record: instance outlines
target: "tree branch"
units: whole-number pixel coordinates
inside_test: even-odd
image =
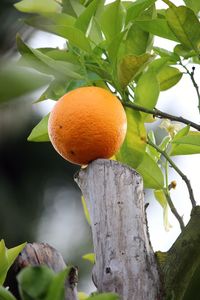
[[[196,201],[195,201],[193,192],[189,179],[187,177],[177,166],[171,159],[167,153],[159,148],[159,147],[149,140],[148,139],[147,143],[157,150],[160,154],[161,153],[174,169],[181,177],[184,182],[185,182],[188,189],[189,194],[191,202],[193,209],[196,205]]]
[[[165,195],[169,206],[171,210],[171,211],[174,215],[178,221],[181,229],[181,231],[183,231],[185,227],[182,217],[180,216],[175,207],[170,196],[169,192],[168,192],[164,190]]]
[[[144,207],[143,188],[142,179],[138,173],[131,168],[116,161],[104,159],[99,159],[90,163],[87,168],[80,170],[75,176],[75,180],[81,189],[90,215],[94,249],[96,259],[93,271],[93,279],[99,292],[114,292],[119,294],[121,300],[163,299],[162,294],[158,269],[153,250],[152,250],[149,238]]]
[[[200,113],[200,96],[199,87],[196,81],[195,80],[194,75],[195,67],[192,67],[192,72],[190,72],[188,68],[180,61],[181,62],[179,62],[182,67],[186,70],[186,75],[187,73],[190,77],[192,82],[197,94],[198,100],[198,107]]]
[[[146,112],[144,113],[152,114],[152,115],[157,117],[158,118],[171,119],[169,120],[180,122],[190,126],[200,131],[200,125],[191,121],[191,120],[186,119],[180,116],[180,117],[169,114],[159,110],[155,108],[153,109],[152,110],[138,105],[134,103],[129,102],[128,104],[127,102],[122,104],[126,107],[129,107],[137,111]]]

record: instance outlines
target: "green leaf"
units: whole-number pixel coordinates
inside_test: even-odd
[[[148,69],[154,71],[154,73],[158,74],[161,70],[162,68],[168,64],[168,58],[164,57],[160,58],[154,60],[149,64]]]
[[[178,140],[180,138],[188,135],[190,128],[190,126],[188,125],[184,127],[176,133],[172,141],[170,152],[170,155],[174,155],[173,154],[175,150],[176,147],[177,149],[177,145],[174,143],[172,142]]]
[[[65,2],[70,2],[71,5],[77,17],[78,17],[82,14],[85,9],[85,7],[79,2],[81,1],[74,0],[70,0]]]
[[[45,300],[63,300],[65,297],[65,285],[66,279],[69,273],[70,269],[71,268],[68,268],[64,270],[55,275],[48,290],[47,295],[45,298]]]
[[[121,87],[124,88],[138,75],[142,72],[147,65],[152,59],[153,58],[151,54],[146,53],[144,54],[139,56],[131,55],[127,55],[122,58],[118,65],[118,80],[120,84]]]
[[[117,0],[105,6],[104,5],[104,9],[100,19],[100,25],[105,36],[107,40],[112,40],[116,35],[122,31],[125,23],[125,17],[126,11],[123,6],[120,0]]]
[[[57,49],[51,48],[53,49],[48,49],[44,54],[55,60],[65,61],[71,63],[75,65],[80,65],[78,56],[71,52],[65,49],[61,50],[62,49]],[[41,49],[36,49],[43,53],[44,49],[45,48],[39,48]]]
[[[174,6],[168,9],[167,8],[166,17],[169,26],[178,40],[182,44],[189,49],[194,49],[198,54],[200,50],[200,23],[194,12],[190,9],[188,7],[182,6],[178,7]]]
[[[19,2],[14,4],[15,8],[22,12],[27,13],[48,13],[59,12],[61,11],[61,7],[58,3],[57,1],[53,0],[31,0],[23,0]]]
[[[194,0],[184,0],[184,1],[187,6],[188,7],[192,9],[196,14],[200,11],[200,1]]]
[[[2,286],[0,286],[0,299],[3,300],[16,300],[16,299],[7,289]]]
[[[18,35],[17,39],[17,43],[20,53],[25,57],[25,61],[27,53],[28,55],[27,63],[32,64],[34,68],[36,62],[36,66],[41,63],[40,62],[46,67],[47,67],[48,72],[55,76],[62,76],[62,78],[69,79],[81,79],[84,77],[80,75],[81,71],[80,67],[77,63],[75,64],[70,62],[64,61],[56,60],[45,54],[41,51],[32,48],[27,46],[20,38]],[[68,57],[69,59],[69,54]]]
[[[42,94],[36,102],[35,100],[35,103],[49,99],[56,100],[57,100],[63,96],[67,91],[67,89],[68,83],[65,81],[54,79],[47,88]]]
[[[102,32],[100,26],[97,21],[95,17],[94,16],[91,20],[90,25],[88,29],[88,37],[95,45],[95,46],[100,44],[103,40],[103,37]]]
[[[160,85],[160,90],[163,91],[168,89],[172,87],[178,83],[182,77],[183,74],[176,68],[169,66],[164,66],[157,75],[157,78]]]
[[[20,294],[23,300],[30,299],[44,300],[49,288],[53,281],[54,276],[54,272],[50,269],[45,266],[32,266],[24,268],[19,274],[18,273],[17,280],[19,284]]]
[[[92,18],[95,14],[95,13],[100,2],[103,2],[100,0],[93,0],[81,14],[78,18],[75,24],[75,28],[76,27],[85,33],[86,33],[89,25]]]
[[[142,121],[140,113],[131,109],[132,108],[126,108],[125,111],[126,111],[127,121],[127,131],[126,135],[125,140],[119,151],[116,155],[116,159],[120,162],[125,163],[134,168],[137,168],[143,159],[144,154],[145,156],[146,142],[146,130]]]
[[[27,139],[28,141],[35,142],[45,142],[49,141],[48,128],[48,124],[49,114],[48,114],[34,127]]]
[[[150,37],[149,33],[143,30],[134,22],[134,23],[129,29],[127,34],[126,39],[124,43],[125,51],[124,49],[125,54],[131,54],[138,55],[138,56],[143,54],[146,53],[147,50],[149,45]]]
[[[3,285],[4,282],[8,271],[12,264],[19,254],[23,249],[25,247],[26,243],[20,245],[13,248],[8,249],[6,248],[4,240],[1,240],[0,243],[0,285]]]
[[[175,141],[180,138],[184,136],[188,135],[190,128],[190,126],[188,125],[182,128],[182,129],[177,132],[173,139],[173,141]]]
[[[156,149],[149,145],[147,145],[146,151],[156,163],[157,163],[161,156],[161,153],[156,150]],[[165,136],[161,142],[159,146],[160,149],[164,151],[165,151],[169,144],[171,140],[172,139],[168,136]],[[156,144],[155,135],[154,137],[154,132],[152,130],[148,133],[148,137],[152,143]]]
[[[108,56],[111,62],[112,62],[115,68],[116,64],[116,63],[119,51],[120,51],[120,46],[124,37],[126,33],[127,32],[123,31],[119,33],[109,42],[107,49],[108,55]]]
[[[159,204],[162,206],[163,210],[163,221],[164,227],[166,231],[170,231],[168,230],[172,227],[169,222],[168,217],[168,204],[165,194],[163,190],[155,190],[154,193],[154,195]]]
[[[64,76],[73,79],[81,79],[84,77],[79,74],[80,70],[80,67],[71,63],[62,61],[55,60],[44,54],[38,50],[31,48],[29,48],[31,51],[35,56],[37,58],[52,69]]]
[[[38,19],[33,18],[32,19],[28,19],[26,20],[26,24],[37,28],[60,36],[67,39],[70,43],[79,48],[87,52],[91,52],[91,46],[89,40],[81,30],[72,26],[64,25],[59,25],[42,23],[34,22]]]
[[[142,29],[144,30],[160,37],[174,41],[178,41],[175,35],[174,35],[167,22],[165,19],[154,19],[152,20],[139,20],[135,21],[138,26]]]
[[[29,18],[25,20],[26,23],[32,26],[40,29],[45,31],[46,30],[46,26],[48,28],[49,25],[66,26],[74,26],[76,19],[73,17],[67,14],[63,13],[48,13],[43,16],[39,15],[32,17]]]
[[[8,263],[7,252],[4,240],[2,239],[0,242],[0,285],[2,285],[3,284],[6,277],[7,272],[8,268]]]
[[[109,293],[101,293],[103,294],[99,294],[92,296],[86,299],[89,300],[118,300],[120,299],[118,295],[117,294]]]
[[[159,152],[154,148],[149,145],[147,145],[146,150],[146,151],[151,157],[155,162],[157,162],[159,158]],[[155,135],[154,137],[154,133],[151,129],[148,133],[148,139],[155,144],[156,144]]]
[[[175,53],[167,50],[163,48],[157,47],[152,48],[154,49],[155,53],[159,55],[160,57],[164,58],[168,58],[168,61],[172,62],[176,62],[180,60],[179,54],[178,56],[176,53]]]
[[[136,169],[140,174],[142,177],[144,181],[144,186],[145,188],[156,189],[162,189],[164,186],[164,179],[163,174],[157,163],[150,157],[148,153],[145,153],[145,155],[143,155],[143,159],[142,161]]]
[[[7,250],[8,267],[9,269],[11,266],[14,262],[17,257],[22,251],[26,245],[26,241],[25,243],[19,245],[15,247],[8,249]]]
[[[140,77],[135,90],[135,103],[144,107],[151,109],[153,109],[156,105],[159,95],[160,90],[159,85],[156,74],[155,73],[152,69],[149,69],[149,70],[142,74]],[[147,117],[147,113],[143,113],[141,114],[144,119]]]
[[[89,213],[85,200],[83,196],[81,196],[81,200],[84,211],[84,214],[89,225],[91,225],[91,222]]]
[[[156,0],[137,0],[137,1],[130,3],[132,4],[128,7],[127,12],[126,23],[128,23],[134,20],[143,12],[149,7],[156,2],[154,1]]]
[[[199,154],[200,152],[200,133],[195,131],[189,131],[188,135],[174,139],[172,140],[173,145],[171,150],[170,155],[174,156],[175,155],[182,155],[195,154]]]
[[[84,255],[81,257],[85,260],[86,260],[90,261],[93,265],[95,262],[95,254],[93,253],[89,253]]]
[[[191,58],[189,57],[193,57],[197,55],[195,51],[187,48],[181,44],[179,44],[175,46],[174,49],[174,53],[185,58],[186,59]]]
[[[159,146],[159,148],[163,151],[165,151],[167,148],[171,140],[171,137],[169,136],[165,136],[161,142]],[[161,153],[158,153],[158,157],[162,156],[161,155]]]
[[[30,70],[17,66],[13,64],[10,64],[5,66],[1,67],[0,76],[0,103],[12,100],[14,98],[22,96],[26,94],[34,91],[44,86],[52,80],[51,78]]]

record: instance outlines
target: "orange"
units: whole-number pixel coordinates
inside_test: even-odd
[[[48,126],[49,137],[55,149],[62,157],[71,162],[77,164],[84,165],[98,158],[110,158],[118,151],[124,140],[127,126],[126,115],[122,105],[118,98],[108,91],[102,88],[89,86],[78,88],[66,94],[57,101],[50,115]]]

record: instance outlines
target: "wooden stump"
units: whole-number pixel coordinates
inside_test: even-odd
[[[93,278],[99,292],[116,292],[121,296],[121,300],[156,300],[161,299],[161,287],[156,260],[149,239],[146,221],[146,216],[144,206],[143,183],[140,175],[134,170],[127,166],[112,160],[99,159],[87,165],[88,167],[79,171],[75,176],[75,180],[79,186],[85,199],[90,215],[96,263],[93,272]]]
[[[65,263],[61,254],[55,249],[46,243],[28,243],[23,250],[19,255],[16,260],[8,275],[7,282],[6,284],[10,287],[11,292],[19,299],[20,299],[17,282],[16,281],[16,277],[19,272],[24,268],[28,266],[33,266],[44,265],[48,267],[57,273],[63,270],[67,267]],[[77,268],[72,267],[65,285],[65,300],[78,300],[77,291],[77,280],[78,282],[77,273]]]

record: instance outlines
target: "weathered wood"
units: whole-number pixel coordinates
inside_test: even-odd
[[[45,243],[28,243],[21,253],[20,253],[15,262],[11,271],[12,271],[10,275],[12,278],[12,282],[16,277],[20,270],[28,266],[32,266],[45,265],[47,266],[55,272],[59,272],[67,267],[65,263],[61,254],[55,249],[49,245]],[[77,291],[77,268],[72,267],[70,271],[68,280],[66,281],[65,290],[66,291],[65,300],[78,300]],[[13,288],[9,284],[10,289],[17,297],[19,300],[19,295],[16,284]]]
[[[143,186],[142,180],[139,174],[129,167],[111,160],[98,159],[90,164],[87,168],[81,170],[76,174],[75,179],[81,190],[85,199],[90,215],[96,261],[93,273],[93,278],[99,292],[115,292],[119,294],[122,300],[156,300],[161,299],[160,283],[156,260],[150,243],[147,229],[144,205]]]

